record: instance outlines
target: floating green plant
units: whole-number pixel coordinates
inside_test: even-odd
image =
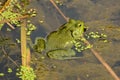
[[[20,79],[25,80],[33,80],[37,77],[36,76],[34,72],[33,68],[25,67],[26,66],[21,66],[20,69],[17,69],[18,73],[17,71],[16,75],[19,76]]]

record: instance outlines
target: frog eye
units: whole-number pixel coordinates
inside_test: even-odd
[[[79,24],[77,25],[80,27],[83,25]]]

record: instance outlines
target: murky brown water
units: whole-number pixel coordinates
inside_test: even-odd
[[[120,6],[120,1],[118,0],[113,1],[113,0],[88,0],[69,0],[71,1],[66,0],[62,0],[60,1],[64,4],[62,6],[58,5],[65,15],[71,18],[85,21],[85,25],[89,27],[88,32],[91,31],[96,31],[104,33],[108,35],[108,42],[106,43],[101,42],[103,41],[91,41],[91,42],[94,46],[93,48],[100,53],[100,54],[105,60],[112,68],[116,73],[119,77],[120,75],[120,53],[119,45],[120,43],[120,35],[119,37],[120,31],[120,23],[119,25],[120,17],[120,9],[119,4]],[[40,60],[33,62],[37,64],[36,67],[37,80],[83,80],[114,80],[111,76],[103,66],[103,65],[99,63],[99,62],[95,57],[90,50],[87,50],[83,52],[84,56],[83,55],[80,59],[74,60],[67,60],[63,61],[46,59],[47,60],[40,61]],[[38,16],[35,23],[38,25],[38,23],[41,27],[37,28],[40,29],[32,35],[36,37],[36,33],[40,35],[45,33],[46,35],[50,32],[54,30],[61,25],[66,22],[56,10],[53,6],[49,1],[43,1],[39,0],[38,2],[35,1],[34,0],[32,5],[38,10]],[[38,20],[42,20],[45,22],[41,24],[39,23],[38,22],[37,24]],[[43,33],[41,33],[41,29],[43,29],[46,31]]]
[[[91,44],[94,44],[93,48],[97,51],[99,52],[99,53],[112,68],[120,78],[120,45],[120,22],[120,9],[119,4],[120,6],[120,0],[59,0],[62,2],[62,6],[58,4],[58,6],[63,12],[67,17],[84,21],[86,26],[88,26],[88,32],[93,31],[97,31],[103,33],[104,33],[108,36],[107,40],[109,42],[105,43],[99,40],[95,41],[90,40]],[[96,58],[92,53],[90,50],[87,50],[83,52],[83,56],[79,59],[73,60],[64,60],[62,61],[58,60],[54,60],[47,58],[43,60],[41,60],[41,54],[34,53],[32,56],[32,64],[35,69],[35,72],[37,76],[37,80],[114,80],[112,77],[103,66]],[[32,17],[33,23],[37,26],[37,30],[33,32],[31,36],[33,41],[34,41],[36,37],[44,37],[52,31],[56,30],[57,28],[66,22],[50,2],[49,0],[31,0],[33,4],[30,4],[30,7],[35,8],[37,11],[37,16],[33,18]],[[43,23],[40,22],[43,21]]]

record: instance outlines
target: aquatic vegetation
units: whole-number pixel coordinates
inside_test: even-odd
[[[36,13],[34,9],[28,9],[27,10],[26,5],[28,5],[29,1],[28,0],[24,1],[24,0],[21,1],[17,0],[6,0],[2,6],[1,5],[0,14],[1,14],[0,17],[0,29],[1,31],[4,26],[4,24],[6,24],[7,22],[7,24],[10,28],[8,29],[7,27],[7,31],[11,31],[11,29],[15,29],[15,27],[19,27],[21,30],[21,34],[20,38],[21,38],[20,42],[21,46],[22,66],[24,66],[24,67],[22,67],[25,71],[25,67],[27,68],[30,66],[30,50],[28,46],[27,48],[27,40],[26,38],[28,34],[29,37],[31,33],[31,32],[36,29],[35,26],[29,21],[30,22],[26,23],[26,20],[28,20],[23,18],[26,18],[36,16]],[[5,51],[3,46],[7,44],[11,44],[7,42],[9,40],[7,39],[2,38],[4,39],[0,39],[1,42],[0,47],[2,46],[2,50],[5,55],[7,55],[6,51]],[[31,73],[32,74],[33,69],[31,68],[29,68],[27,72],[27,73],[26,73],[24,74],[25,76],[29,74],[27,74],[28,72],[30,74]],[[14,60],[9,56],[8,55],[8,59],[11,59],[9,60],[16,64],[17,68],[18,66]],[[34,80],[33,76],[32,76],[27,80]],[[8,69],[8,73],[11,73],[11,69],[9,67]],[[22,75],[21,73],[18,73],[19,76]],[[24,80],[24,77],[20,77],[23,79]],[[30,70],[30,73],[28,71]],[[25,19],[23,20],[20,19]],[[27,35],[25,34],[27,33]],[[27,1],[27,4],[26,2]]]
[[[0,77],[4,76],[5,74],[4,73],[0,73]]]
[[[8,73],[9,73],[13,72],[11,68],[8,68]]]
[[[35,72],[34,74],[33,68],[25,67],[26,66],[21,66],[20,69],[17,69],[18,73],[17,71],[16,75],[19,76],[20,79],[25,80],[34,80],[36,77]]]

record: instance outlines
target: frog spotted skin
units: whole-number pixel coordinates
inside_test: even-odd
[[[84,30],[84,23],[82,21],[70,19],[69,22],[68,22],[60,27],[60,28],[57,29],[59,30],[51,32],[46,38],[46,42],[42,43],[41,44],[42,45],[46,44],[44,45],[46,45],[45,51],[48,56],[49,57],[54,59],[58,59],[62,60],[71,58],[71,60],[73,55],[74,57],[76,53],[75,52],[72,48],[74,46],[73,42],[80,39],[83,34]],[[37,51],[38,50],[36,49],[41,50],[38,46],[40,43],[37,42],[35,45],[36,46],[35,48],[38,53],[39,52],[41,51]]]

